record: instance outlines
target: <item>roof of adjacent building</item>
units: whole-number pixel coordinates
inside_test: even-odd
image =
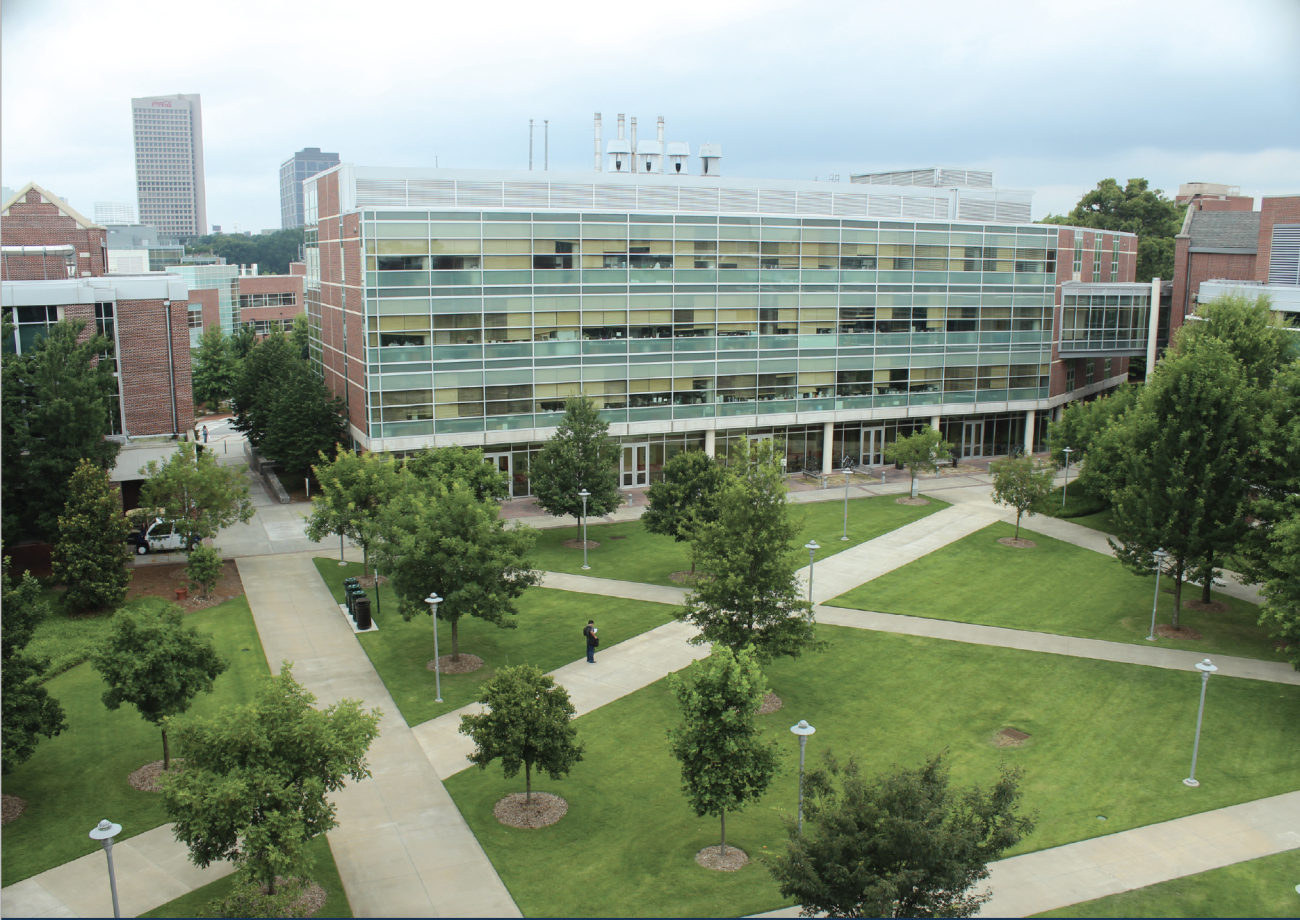
[[[1244,253],[1253,253],[1257,251],[1261,211],[1196,211],[1192,213],[1188,231],[1191,249],[1233,250]]]
[[[45,189],[33,181],[29,181],[5,200],[0,206],[0,213],[7,213],[10,207],[16,203],[25,203],[28,191],[35,190],[40,194],[42,203],[53,203],[61,213],[74,220],[80,229],[104,229],[103,226],[95,223],[74,209],[63,199]]]

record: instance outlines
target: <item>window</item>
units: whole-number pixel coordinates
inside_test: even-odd
[[[1085,383],[1090,386],[1094,381],[1094,372],[1096,363],[1095,359],[1085,359]]]
[[[188,328],[193,329],[202,329],[202,303],[188,303]]]
[[[241,309],[256,308],[272,306],[297,306],[297,296],[295,292],[274,292],[272,293],[244,294],[239,295],[239,304]]]
[[[1102,243],[1102,239],[1099,234],[1095,240],[1093,259],[1093,282],[1101,282]]]
[[[1117,236],[1112,239],[1112,245],[1110,277],[1111,282],[1118,282],[1119,255],[1119,240]]]
[[[1067,392],[1074,391],[1076,383],[1076,362],[1071,361],[1066,364],[1066,379],[1065,388]]]
[[[1075,239],[1073,268],[1072,271],[1077,275],[1082,273],[1083,251],[1083,240],[1081,235]]]
[[[1107,357],[1104,361],[1103,377],[1106,379],[1110,379],[1112,368],[1112,359]]]

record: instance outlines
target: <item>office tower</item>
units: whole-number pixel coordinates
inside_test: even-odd
[[[340,164],[338,153],[323,153],[319,147],[308,147],[298,152],[281,164],[280,171],[281,229],[297,228],[304,226],[303,181],[320,172]]]
[[[157,227],[162,239],[183,239],[207,234],[200,96],[195,94],[132,98],[133,127],[136,155],[137,194],[140,223]]]

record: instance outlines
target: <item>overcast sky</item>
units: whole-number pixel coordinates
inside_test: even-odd
[[[100,200],[135,202],[130,97],[181,92],[202,94],[208,220],[229,230],[279,227],[278,164],[304,146],[319,146],[361,166],[527,167],[529,118],[539,123],[535,168],[541,169],[540,121],[549,118],[551,169],[591,170],[593,112],[604,114],[607,140],[618,112],[638,116],[643,139],[664,114],[668,140],[722,143],[725,175],[798,179],[937,165],[994,170],[997,186],[1035,189],[1034,217],[1067,210],[1101,178],[1144,177],[1173,195],[1181,181],[1223,181],[1255,196],[1300,192],[1300,1],[1045,3],[828,2],[550,3],[224,0],[220,3],[4,0],[0,71],[0,182],[14,189],[33,179],[89,216]]]

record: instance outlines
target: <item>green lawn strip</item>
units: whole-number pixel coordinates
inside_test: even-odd
[[[562,544],[567,541],[581,541],[580,529],[572,526],[541,530],[534,554],[535,565],[543,570],[653,584],[672,585],[671,573],[690,570],[688,544],[676,542],[669,537],[648,533],[638,520],[611,524],[588,524],[588,540],[601,544],[587,551],[589,571],[582,571],[583,557],[582,548],[566,548]],[[929,506],[909,506],[897,504],[894,496],[850,499],[848,541],[840,541],[844,528],[844,505],[841,500],[792,505],[791,511],[795,520],[804,520],[796,541],[800,548],[815,538],[821,547],[815,558],[822,559],[881,535],[947,507],[947,503],[931,497]]]
[[[1111,509],[1107,509],[1099,512],[1064,519],[1071,523],[1077,524],[1110,535],[1115,534],[1115,526]]]
[[[159,794],[139,792],[130,786],[126,777],[138,767],[163,758],[160,729],[142,720],[133,706],[125,705],[116,711],[107,711],[101,700],[105,685],[89,663],[83,663],[48,681],[46,687],[66,711],[69,728],[53,739],[41,740],[33,757],[4,779],[4,792],[27,800],[26,812],[4,828],[3,886],[10,884],[100,849],[86,834],[103,817],[123,825],[119,842],[167,822]],[[221,655],[231,666],[217,681],[213,695],[199,694],[189,713],[210,716],[223,707],[251,700],[257,676],[269,673],[264,654],[246,598],[239,596],[207,610],[187,615],[186,623],[212,632]]]
[[[1015,852],[1038,850],[1300,788],[1300,742],[1289,728],[1300,718],[1300,687],[1217,677],[1207,702],[1198,768],[1199,790],[1184,787],[1198,702],[1199,674],[825,626],[819,634],[830,642],[828,651],[770,665],[767,676],[785,707],[762,720],[786,752],[783,772],[763,801],[728,819],[728,840],[755,856],[784,847],[781,813],[793,813],[797,800],[797,746],[788,726],[805,718],[818,729],[807,750],[813,767],[828,746],[842,756],[854,754],[870,772],[918,762],[946,749],[955,784],[991,783],[1001,761],[1025,767],[1025,806],[1039,812],[1038,829]],[[676,704],[663,680],[583,716],[577,723],[586,758],[562,781],[539,779],[534,787],[568,799],[568,815],[553,827],[529,832],[501,826],[490,813],[500,796],[522,790],[523,779],[503,780],[499,764],[450,776],[444,783],[526,916],[738,916],[777,908],[783,903],[769,873],[755,863],[733,874],[709,872],[693,863],[695,851],[717,842],[718,820],[695,817],[681,792],[679,767],[669,754],[664,732],[677,721]],[[1015,727],[1031,735],[1021,748],[997,748],[992,739],[1004,727]]]
[[[312,916],[321,917],[340,917],[351,918],[353,914],[344,890],[332,852],[325,837],[320,835],[308,843],[308,848],[316,860],[309,875],[327,891],[327,902]],[[239,876],[236,872],[201,887],[139,916],[146,918],[194,918],[208,916],[207,907],[211,901],[229,894]]]
[[[602,653],[613,645],[672,621],[675,608],[662,604],[530,587],[518,601],[517,629],[503,629],[474,617],[463,617],[458,626],[460,651],[481,657],[485,666],[468,674],[442,674],[442,705],[435,702],[435,673],[426,667],[434,657],[433,631],[427,614],[405,622],[398,612],[397,597],[388,585],[380,587],[379,612],[373,615],[380,630],[357,636],[407,723],[413,726],[478,700],[479,685],[490,678],[500,666],[530,663],[548,672],[585,656],[585,640],[581,631],[589,618],[595,620],[600,632]],[[343,579],[362,574],[359,562],[340,567],[335,559],[318,558],[314,561],[327,586],[341,603]],[[438,649],[444,656],[451,653],[451,625],[441,622]]]
[[[1049,918],[1086,918],[1175,917],[1182,918],[1253,917],[1292,918],[1300,916],[1300,895],[1295,888],[1300,875],[1300,849],[1263,857],[1034,915]]]
[[[1266,628],[1258,625],[1259,610],[1256,604],[1214,592],[1212,597],[1229,605],[1228,613],[1206,613],[1183,609],[1180,623],[1203,634],[1200,640],[1159,639],[1147,644],[1155,579],[1129,573],[1116,559],[1033,532],[1021,532],[1038,545],[1025,549],[1004,546],[996,540],[1014,535],[1014,526],[998,522],[829,601],[837,606],[1199,652],[1283,661],[1283,654],[1274,649]],[[1168,579],[1162,579],[1157,623],[1169,623],[1173,600]],[[1186,584],[1183,599],[1200,598],[1200,588]]]

